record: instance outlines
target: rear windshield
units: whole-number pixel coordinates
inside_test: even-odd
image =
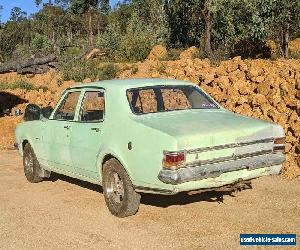
[[[161,112],[172,111],[177,110],[200,109],[218,109],[218,106],[212,99],[199,89],[194,86],[188,85],[184,86],[157,86],[129,89],[127,91],[127,97],[131,108],[134,114],[143,114]]]

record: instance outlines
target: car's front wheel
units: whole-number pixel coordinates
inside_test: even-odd
[[[40,182],[44,179],[43,178],[39,176],[40,166],[35,154],[30,144],[28,143],[24,146],[23,153],[23,158],[24,172],[26,177],[29,182],[34,183]]]
[[[127,173],[122,166],[118,160],[114,159],[110,159],[104,164],[103,169],[103,190],[106,203],[110,212],[114,215],[118,217],[125,217],[133,215],[137,212],[140,204],[140,195],[134,189],[131,181]]]

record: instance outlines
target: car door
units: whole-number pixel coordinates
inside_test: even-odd
[[[102,131],[104,122],[105,110],[105,95],[104,90],[98,89],[89,89],[83,93],[77,121],[73,123],[72,127],[71,136],[71,148],[72,160],[75,171],[79,174],[92,178],[97,178],[98,174],[97,159],[102,142]]]
[[[48,161],[49,166],[67,171],[68,172],[73,172],[70,145],[71,133],[74,122],[78,108],[78,102],[81,92],[82,91],[70,91],[65,94],[62,99],[57,108],[54,112],[53,116],[48,120],[44,137],[45,146],[47,155]]]

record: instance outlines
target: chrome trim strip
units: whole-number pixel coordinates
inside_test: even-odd
[[[285,161],[285,155],[281,153],[272,153],[270,154],[260,155],[258,156],[239,159],[232,161],[228,161],[210,164],[195,166],[191,167],[181,168],[177,170],[172,170],[162,169],[159,174],[158,177],[159,180],[165,183],[175,185],[191,181],[197,181],[209,178],[215,178],[225,173],[236,171],[244,169],[250,171],[255,169],[269,167],[281,164]]]
[[[210,147],[197,148],[197,149],[186,150],[186,153],[191,154],[196,153],[200,153],[215,150],[219,150],[223,149],[232,148],[238,147],[251,145],[261,143],[265,143],[274,142],[274,138],[268,138],[266,139],[262,139],[253,141],[245,142],[240,142],[227,144],[214,146]]]
[[[197,166],[201,166],[205,165],[212,164],[220,163],[229,161],[240,160],[246,158],[254,157],[272,153],[273,152],[272,148],[271,150],[266,150],[258,151],[251,153],[249,153],[238,155],[233,154],[230,156],[215,158],[208,160],[203,160],[195,161],[188,163],[185,164],[181,167],[192,167],[196,165]]]
[[[160,194],[167,195],[172,195],[178,193],[175,191],[164,189],[154,188],[138,186],[136,186],[134,187],[135,191],[139,192],[148,193]]]

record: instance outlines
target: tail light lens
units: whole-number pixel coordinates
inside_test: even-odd
[[[185,152],[166,152],[164,153],[163,164],[164,168],[172,169],[172,170],[180,168],[180,167],[184,162],[185,164]]]
[[[285,150],[285,137],[280,137],[282,138],[275,138],[274,143],[273,151],[276,152],[284,152]]]
[[[274,143],[275,144],[285,144],[285,137],[280,137],[282,138],[275,138]]]

